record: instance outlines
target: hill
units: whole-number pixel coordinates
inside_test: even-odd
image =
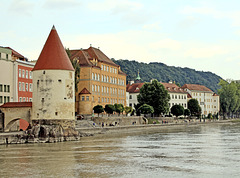
[[[176,84],[180,84],[181,86],[185,84],[198,84],[203,85],[209,88],[215,92],[219,89],[218,82],[219,84],[220,79],[222,79],[221,77],[211,72],[196,71],[196,70],[188,68],[184,68],[171,66],[168,66],[162,63],[154,62],[149,63],[149,64],[135,61],[123,60],[118,60],[112,59],[112,61],[121,67],[122,71],[126,73],[127,75],[127,81],[132,80],[133,80],[137,77],[137,73],[139,69],[140,75],[140,76],[143,82],[148,82],[152,79],[156,79],[159,81],[164,82],[168,82],[171,80],[176,82]]]

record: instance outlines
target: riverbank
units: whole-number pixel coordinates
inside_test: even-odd
[[[76,128],[76,129],[82,136],[87,135],[107,134],[116,133],[135,132],[143,131],[143,130],[147,131],[146,130],[152,131],[151,130],[157,131],[155,130],[163,130],[167,129],[172,128],[191,126],[201,125],[212,124],[226,124],[234,122],[240,122],[240,119],[233,119],[229,120],[218,120],[210,121],[208,120],[200,122],[199,120],[195,121],[186,122],[184,121],[179,121],[174,123],[170,123],[152,124],[132,125],[122,126],[114,126],[100,127]]]
[[[175,122],[171,123],[149,124],[134,125],[116,126],[106,126],[102,127],[91,125],[93,126],[89,126],[78,128],[75,130],[79,132],[79,137],[94,136],[94,135],[105,134],[114,134],[112,133],[120,134],[125,133],[123,134],[129,133],[145,131],[163,131],[167,129],[176,128],[187,127],[199,125],[214,124],[227,124],[236,122],[240,122],[240,119],[232,119],[230,120],[214,120],[210,121],[208,120],[200,122],[199,120],[192,121],[188,122],[181,120],[176,120]],[[35,143],[34,141],[30,141],[26,139],[26,132],[24,131],[20,131],[18,132],[14,132],[0,133],[0,144],[14,144],[31,143]],[[64,139],[61,141],[71,141],[78,140],[80,139],[76,139],[72,138],[73,139],[64,140]]]

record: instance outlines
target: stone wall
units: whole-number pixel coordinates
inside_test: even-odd
[[[96,125],[101,126],[120,126],[131,125],[135,125],[146,124],[146,122],[143,117],[136,117],[138,116],[134,117],[127,117],[121,116],[123,117],[96,117],[92,120],[94,121]]]

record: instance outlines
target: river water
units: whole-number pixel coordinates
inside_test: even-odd
[[[0,145],[0,173],[1,177],[104,177],[176,177],[240,177],[240,124],[211,124],[198,126],[165,128],[160,127],[158,131],[147,131],[122,134],[107,134],[90,137],[81,138],[81,141],[75,142],[69,142],[42,144]]]

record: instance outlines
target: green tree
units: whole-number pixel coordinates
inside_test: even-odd
[[[171,107],[171,113],[177,117],[184,114],[184,107],[180,105],[175,105]]]
[[[190,99],[188,102],[188,109],[190,110],[191,114],[191,115],[196,116],[202,115],[201,114],[201,108],[199,104],[197,99]]]
[[[227,116],[230,117],[235,113],[239,112],[240,106],[240,84],[237,82],[229,80],[228,81],[220,80],[219,84],[221,87],[218,91],[219,96],[220,94],[220,109],[223,114],[224,118]]]
[[[65,48],[67,54],[70,60],[75,71],[75,92],[78,92],[78,84],[80,80],[80,65],[78,60],[74,58],[75,59],[71,59],[71,50],[70,52],[69,48]]]
[[[184,116],[190,116],[191,114],[190,110],[188,109],[184,109]]]
[[[211,113],[209,113],[207,117],[209,119],[213,119],[213,117]]]
[[[133,115],[135,111],[136,112],[136,115],[139,116],[140,116],[141,113],[140,113],[138,109],[141,105],[142,104],[137,103],[139,104],[134,104],[134,106],[135,110],[133,110]]]
[[[105,111],[104,110],[104,109],[102,105],[96,105],[96,107],[95,105],[93,109],[95,114],[96,113],[97,113],[99,118],[99,114]]]
[[[115,110],[118,114],[119,116],[121,112],[122,113],[124,110],[124,106],[121,104],[116,104],[118,103],[114,104]]]
[[[147,114],[151,114],[155,112],[154,111],[153,107],[147,104],[144,104],[142,105],[138,108],[139,112],[145,115]]]
[[[168,103],[170,99],[170,96],[164,86],[156,80],[153,80],[152,83],[145,83],[140,90],[140,92],[137,98],[140,105],[147,104],[153,107],[155,116],[156,115],[158,115],[162,113],[167,113],[169,110],[169,105]]]
[[[104,109],[105,111],[108,115],[109,117],[111,113],[112,115],[113,113],[115,110],[115,109],[114,105],[110,104],[106,104]]]
[[[131,106],[127,106],[124,108],[126,115],[126,116],[130,113],[132,113],[133,109]]]

